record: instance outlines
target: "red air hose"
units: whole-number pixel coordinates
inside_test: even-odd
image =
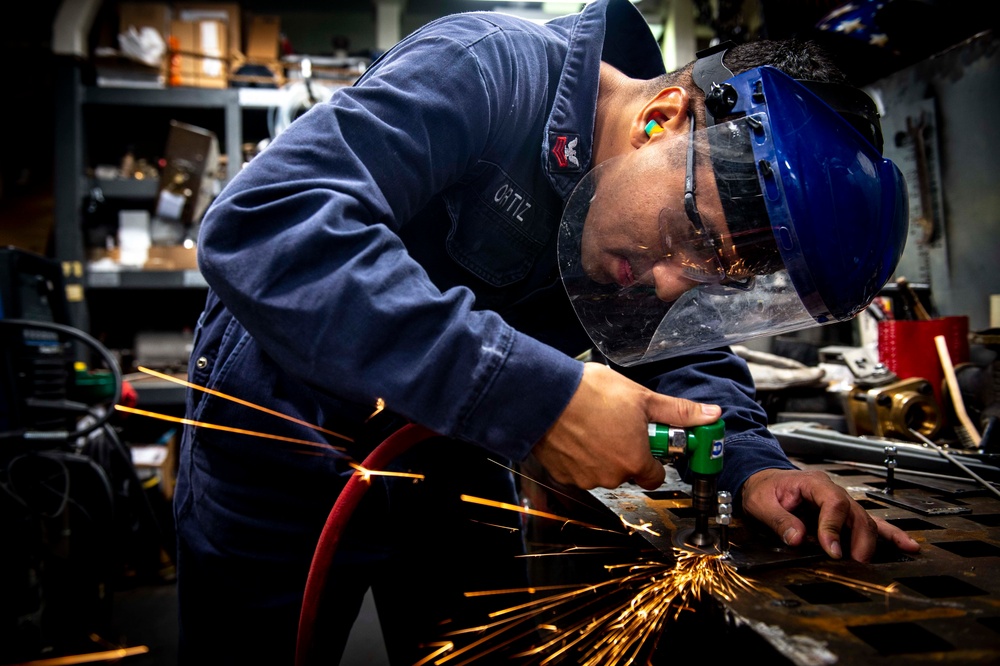
[[[311,656],[314,649],[315,623],[323,593],[339,539],[350,518],[370,484],[358,475],[352,475],[345,485],[329,514],[318,541],[309,570],[299,620],[296,649],[295,666],[307,666],[312,660]],[[362,464],[365,469],[382,471],[398,456],[419,442],[438,434],[422,426],[415,424],[408,424],[388,437],[372,451]]]

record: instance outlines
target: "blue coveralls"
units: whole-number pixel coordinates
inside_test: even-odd
[[[204,217],[199,242],[199,265],[211,288],[191,356],[190,381],[351,437],[351,443],[198,390],[188,393],[187,418],[339,446],[358,462],[401,420],[413,420],[444,436],[412,451],[398,466],[427,474],[426,482],[375,480],[339,549],[333,594],[340,613],[321,628],[335,655],[371,582],[385,614],[390,650],[403,661],[413,658],[412,645],[451,603],[449,593],[515,581],[521,573],[509,565],[521,544],[517,533],[484,526],[517,518],[487,515],[457,500],[460,492],[514,502],[512,478],[496,461],[521,461],[559,416],[580,382],[583,364],[574,358],[590,346],[559,281],[554,248],[562,204],[591,164],[600,60],[635,78],[651,78],[663,73],[661,53],[640,13],[627,0],[602,0],[542,26],[500,14],[470,13],[444,18],[420,28],[374,63],[355,86],[344,89],[291,124],[224,189]],[[345,460],[319,448],[202,428],[185,427],[175,499],[183,659],[188,663],[290,663],[303,588],[319,530],[351,469]],[[727,464],[719,486],[736,490],[755,470],[791,466],[768,430],[745,364],[726,349],[625,372],[663,393],[723,405],[727,429]],[[387,410],[369,421],[381,397]]]

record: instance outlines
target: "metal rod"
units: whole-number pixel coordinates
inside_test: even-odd
[[[955,469],[948,461],[917,441],[904,441],[885,438],[863,438],[834,431],[809,422],[785,422],[769,426],[769,430],[775,435],[785,452],[792,456],[862,462],[878,465],[884,460],[884,446],[888,443],[897,447],[898,472],[918,470],[941,473]],[[967,465],[986,478],[1000,483],[1000,468],[993,461],[1000,457],[987,454],[983,460],[971,456]]]
[[[944,458],[961,469],[994,494],[1000,497],[1000,491],[987,481],[981,477],[938,445],[915,430],[911,429],[909,431],[916,436],[926,445],[934,449]]]

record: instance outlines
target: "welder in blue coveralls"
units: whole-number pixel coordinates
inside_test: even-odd
[[[627,0],[597,0],[577,14],[539,25],[496,13],[468,13],[437,20],[412,33],[372,65],[358,82],[296,120],[228,184],[204,217],[197,254],[211,291],[197,330],[189,380],[351,438],[348,442],[201,391],[189,392],[189,419],[346,447],[343,458],[307,447],[198,427],[185,427],[175,502],[183,663],[290,663],[308,567],[325,518],[356,462],[403,422],[415,422],[439,434],[396,461],[397,468],[425,474],[424,482],[376,477],[339,545],[330,594],[335,609],[319,632],[336,660],[367,589],[372,588],[393,664],[412,663],[462,591],[511,581],[521,536],[487,523],[460,493],[516,502],[515,483],[501,461],[539,463],[555,482],[586,489],[632,483],[656,489],[666,472],[648,451],[647,423],[694,426],[725,418],[728,450],[719,488],[733,491],[739,510],[763,522],[794,547],[812,530],[828,556],[870,560],[880,537],[909,552],[919,548],[903,531],[872,517],[824,474],[795,470],[769,432],[746,366],[726,345],[747,338],[851,318],[867,305],[895,269],[905,239],[906,195],[900,174],[866,136],[797,80],[840,82],[830,62],[807,44],[758,42],[733,47],[698,70],[665,74],[659,49],[640,13]],[[812,504],[818,519],[807,526],[793,511]],[[592,347],[598,361],[576,360]]]

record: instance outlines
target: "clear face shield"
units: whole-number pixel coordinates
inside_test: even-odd
[[[616,364],[630,365],[731,344],[757,336],[793,330],[816,324],[790,282],[774,240],[759,185],[748,133],[732,122],[670,138],[659,134],[637,154],[607,160],[588,173],[572,194],[564,213],[559,236],[559,263],[562,279],[577,313],[598,349]],[[729,198],[724,208],[721,194]],[[721,168],[711,168],[714,159]]]
[[[868,156],[851,147],[831,153],[834,164],[826,164],[819,146],[809,147],[810,129],[825,137],[826,129],[808,127],[810,113],[794,131],[820,168],[796,169],[797,155],[783,162],[766,112],[722,121],[710,127],[670,136],[659,133],[641,148],[599,164],[582,179],[568,201],[560,228],[558,251],[561,277],[576,313],[599,351],[616,364],[627,366],[738,343],[759,336],[774,335],[852,317],[872,299],[894,269],[905,235],[905,218],[900,235],[898,211],[886,211],[882,188],[863,184],[854,204],[877,216],[890,217],[897,228],[877,244],[893,244],[874,263],[868,255],[861,258],[876,274],[866,276],[866,291],[848,296],[854,307],[832,313],[816,283],[828,281],[827,273],[813,273],[809,264],[823,255],[826,233],[809,234],[809,225],[834,226],[809,210],[824,201],[800,192],[806,174],[814,181],[810,187],[836,192],[839,186],[872,175],[877,182],[888,173],[873,163],[882,159],[872,147]],[[826,250],[858,254],[851,241]],[[889,168],[891,189],[903,186]],[[899,204],[898,192],[888,197],[891,207]],[[806,241],[820,247],[802,248]],[[859,263],[857,255],[843,260]],[[843,164],[843,154],[855,164]]]

